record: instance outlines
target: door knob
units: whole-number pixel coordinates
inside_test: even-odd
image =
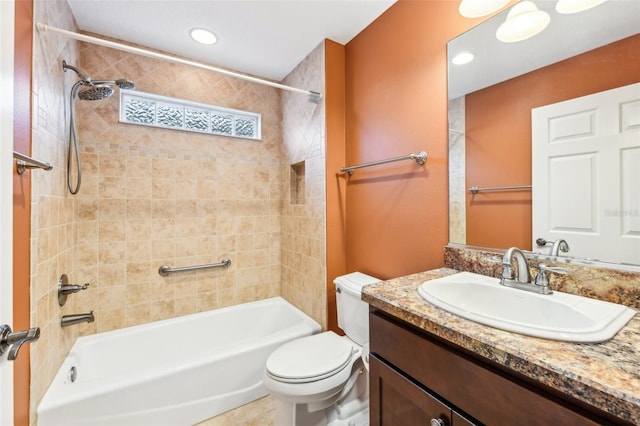
[[[34,342],[40,338],[40,330],[38,326],[24,331],[17,332],[13,332],[10,326],[4,324],[0,326],[0,355],[2,354],[10,347],[8,355],[8,360],[12,361],[15,360],[23,343]]]

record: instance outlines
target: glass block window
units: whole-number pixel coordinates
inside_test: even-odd
[[[261,140],[261,114],[183,100],[136,91],[120,90],[120,122],[148,126],[234,137],[257,140]]]

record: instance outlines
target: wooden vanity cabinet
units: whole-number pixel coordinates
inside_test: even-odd
[[[462,417],[445,403],[440,401],[430,394],[422,387],[415,383],[374,355],[370,355],[370,378],[377,378],[370,381],[371,426],[418,425],[448,426],[471,425],[474,424]]]
[[[578,426],[623,424],[605,413],[598,412],[566,396],[552,394],[550,390],[526,380],[485,359],[480,358],[382,312],[374,310],[370,313],[370,409],[372,426],[405,426],[420,425],[451,426],[476,424],[481,425],[549,425]]]

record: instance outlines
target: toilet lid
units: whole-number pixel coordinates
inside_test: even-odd
[[[346,339],[342,338],[333,332],[329,331],[324,333],[305,337],[288,342],[277,349],[268,357],[266,364],[266,369],[270,376],[279,381],[294,383],[301,383],[315,381],[332,376],[349,364],[352,355],[353,345]]]

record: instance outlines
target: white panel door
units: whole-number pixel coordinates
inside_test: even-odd
[[[551,241],[561,238],[566,240],[571,248],[567,255],[621,263],[640,264],[640,83],[541,107],[532,110],[533,212],[533,247],[536,248],[535,239],[542,238]]]
[[[0,324],[11,324],[13,320],[12,277],[12,224],[13,186],[12,182],[13,164],[12,152],[13,148],[13,88],[14,22],[14,0],[0,0],[0,172]],[[7,361],[6,352],[0,359],[0,425],[13,425],[13,362]]]

